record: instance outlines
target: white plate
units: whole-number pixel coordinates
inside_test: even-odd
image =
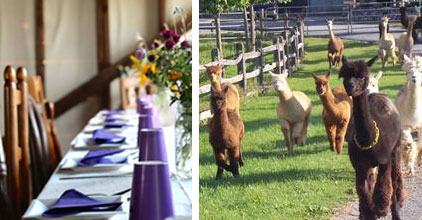
[[[25,213],[23,219],[28,219],[48,220],[55,219],[78,220],[91,220],[104,219],[108,219],[116,215],[124,215],[128,212],[121,207],[126,207],[126,201],[119,196],[92,196],[91,198],[104,202],[108,203],[109,202],[122,202],[124,203],[114,211],[104,211],[82,212],[76,214],[65,216],[58,218],[53,218],[43,217],[42,214],[44,212],[50,207],[56,203],[57,199],[34,199]]]
[[[101,149],[130,149],[137,148],[137,142],[138,140],[137,133],[126,132],[123,134],[118,134],[121,136],[125,136],[126,138],[124,143],[117,143],[105,144],[97,145],[93,144],[91,140],[92,134],[81,133],[77,135],[74,139],[71,144],[72,148],[76,150],[80,150]]]
[[[127,157],[127,161],[125,163],[109,164],[97,164],[93,166],[80,166],[78,165],[79,161],[83,159],[88,152],[87,152],[83,154],[78,154],[72,157],[65,158],[63,163],[61,163],[60,168],[60,170],[70,170],[78,172],[83,172],[83,171],[87,172],[91,171],[108,170],[113,170],[120,169],[123,167],[127,166],[131,166],[135,160],[134,158],[139,156],[138,155],[138,150],[125,150],[125,151],[108,156],[105,156],[113,160],[120,160]]]
[[[89,124],[83,128],[83,133],[92,135],[93,132],[98,129],[103,129],[106,131],[120,135],[120,134],[131,133],[136,133],[139,127],[132,125],[125,126],[121,128],[104,128],[104,125],[93,125]]]

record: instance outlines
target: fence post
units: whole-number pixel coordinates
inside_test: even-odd
[[[276,74],[280,74],[282,73],[282,69],[280,54],[280,39],[279,37],[275,37],[273,40],[273,44],[276,45],[276,50],[274,52],[274,61],[276,64]]]
[[[258,39],[256,43],[256,46],[259,52],[260,52],[260,56],[258,58],[259,74],[257,78],[258,82],[258,85],[260,85],[262,90],[263,88],[264,71],[263,73],[264,65],[264,54],[262,50],[262,43],[261,39]]]
[[[223,56],[222,45],[221,33],[220,18],[220,13],[219,13],[215,16],[214,20],[215,18],[216,28],[216,42],[217,48],[221,51],[219,51],[220,53],[221,58]]]
[[[221,60],[221,56],[220,52],[218,48],[213,48],[211,51],[211,56],[212,62],[216,61],[220,61]],[[223,70],[222,77],[224,77],[224,67]]]
[[[237,43],[236,46],[236,53],[237,57],[242,56],[242,58],[238,64],[237,66],[238,74],[238,75],[242,74],[243,75],[243,79],[240,85],[243,89],[246,95],[247,84],[246,73],[246,64],[244,56],[245,52],[245,49],[243,44],[241,43]]]
[[[249,41],[249,35],[248,20],[247,13],[248,13],[246,8],[243,8],[243,14],[244,26],[245,36],[246,50],[248,51],[250,50]]]
[[[254,5],[251,5],[250,10],[251,25],[250,26],[251,36],[250,34],[251,40],[251,49],[252,51],[256,51],[256,47],[255,43],[256,39],[255,24],[255,12],[253,6]]]
[[[285,65],[287,70],[288,70],[290,77],[290,42],[291,44],[289,37],[289,30],[287,24],[287,19],[286,21],[286,25],[284,33],[285,44],[284,47],[284,52],[286,57],[286,61]]]
[[[293,69],[297,70],[299,62],[299,47],[298,49],[299,43],[299,38],[298,33],[299,33],[297,25],[294,29],[294,38],[295,54],[295,68]]]
[[[283,52],[281,53],[283,65],[282,68],[283,72],[288,69],[288,59],[285,48],[286,48],[286,44],[287,44],[283,37],[281,35],[279,38],[282,43],[281,44],[283,50],[282,50]]]
[[[265,12],[263,8],[260,11],[260,18],[259,16],[260,24],[261,38],[263,41],[265,36],[264,29],[264,22],[265,22],[264,20]]]
[[[304,20],[301,16],[298,20],[299,21],[298,26],[299,26],[300,42],[301,43],[303,44],[300,50],[300,58],[304,58],[305,47],[304,42]]]

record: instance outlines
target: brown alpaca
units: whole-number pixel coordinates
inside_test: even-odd
[[[400,35],[397,41],[397,46],[399,49],[400,60],[403,61],[403,55],[408,55],[406,56],[411,57],[412,47],[413,49],[414,41],[412,35],[413,27],[415,23],[416,19],[416,16],[409,16],[408,21],[408,23],[407,32],[404,33]]]
[[[351,116],[351,111],[352,101],[348,95],[343,87],[342,88],[330,89],[329,81],[330,71],[324,76],[318,76],[313,73],[311,74],[314,78],[316,86],[316,90],[321,100],[323,107],[322,116],[325,126],[327,134],[328,139],[330,144],[330,149],[340,155],[342,152],[343,145],[346,133]]]
[[[342,56],[344,49],[344,45],[342,41],[339,37],[335,36],[333,29],[333,19],[327,19],[327,25],[330,36],[330,37],[327,48],[328,52],[329,70],[333,66],[339,66]]]
[[[226,95],[226,101],[227,107],[229,110],[233,110],[240,116],[239,110],[240,106],[240,101],[239,94],[237,88],[233,85],[229,83],[221,83],[221,78],[223,70],[221,66],[209,66],[211,67],[207,67],[206,71],[211,84],[211,87],[217,91],[220,91],[226,87],[228,87],[228,89]],[[211,113],[213,113],[213,109],[211,106]]]
[[[388,17],[384,16],[383,16],[380,23],[380,27],[382,31],[382,35],[379,41],[379,50],[378,54],[381,58],[382,62],[382,68],[384,68],[387,62],[389,57],[391,57],[393,62],[393,65],[395,65],[397,61],[397,58],[395,53],[396,47],[395,39],[393,35],[391,33],[387,33],[388,23],[389,22]]]
[[[222,91],[211,89],[211,105],[214,113],[213,117],[209,121],[209,141],[213,148],[217,166],[218,166],[216,177],[218,179],[222,177],[224,169],[231,172],[235,177],[239,176],[239,166],[243,166],[243,159],[241,151],[241,144],[244,134],[244,125],[242,120],[238,114],[233,110],[228,109],[227,104],[227,98],[226,96],[229,90],[229,87],[225,87]],[[226,152],[230,161],[230,165],[227,165],[226,160]]]

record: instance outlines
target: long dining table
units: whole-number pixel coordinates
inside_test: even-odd
[[[25,219],[39,219],[33,217],[35,212],[35,207],[39,201],[49,199],[58,199],[66,190],[75,189],[88,196],[121,196],[123,201],[122,208],[123,212],[115,215],[108,219],[129,219],[129,208],[132,184],[133,164],[116,169],[86,168],[80,170],[74,169],[66,169],[69,163],[76,158],[80,158],[87,154],[90,149],[95,149],[95,146],[91,146],[87,137],[92,136],[91,132],[97,127],[101,126],[98,122],[103,114],[108,110],[102,110],[95,115],[84,128],[75,138],[72,142],[70,150],[66,153],[61,161],[39,195],[31,204],[24,216]],[[173,203],[175,216],[190,217],[192,213],[191,192],[192,194],[191,179],[180,179],[175,173],[173,169],[170,169],[170,175]],[[130,141],[124,146],[120,146],[121,148],[132,151],[131,155],[134,155],[133,161],[137,160],[137,155],[139,150],[136,146],[137,134],[138,136],[137,127],[136,112],[128,111],[125,114],[134,116],[130,123],[133,129],[128,129],[125,134]],[[174,148],[174,127],[163,128],[163,130],[166,142],[170,148]]]

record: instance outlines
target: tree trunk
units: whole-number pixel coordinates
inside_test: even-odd
[[[251,41],[250,46],[251,44],[251,49],[252,51],[256,51],[256,40],[255,23],[255,12],[253,6],[250,7],[251,28],[250,29],[251,33],[250,37],[251,35]]]
[[[248,24],[247,9],[245,8],[243,8],[243,12],[244,26],[245,35],[246,49],[248,51],[250,50],[249,39],[249,29]]]
[[[220,53],[221,58],[223,57],[222,42],[221,36],[220,23],[220,13],[219,13],[215,16],[216,32],[216,45]]]

